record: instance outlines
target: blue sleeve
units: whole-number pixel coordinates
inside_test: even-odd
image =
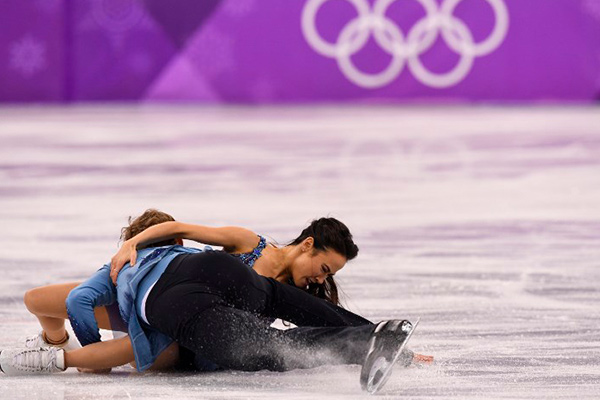
[[[100,306],[106,306],[116,302],[116,289],[110,277],[110,265],[105,265],[87,280],[78,286],[70,292],[66,300],[66,307],[70,322],[79,342],[83,346],[100,341],[100,336],[99,329],[94,312],[94,308]]]

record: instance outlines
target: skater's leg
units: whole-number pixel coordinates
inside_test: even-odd
[[[87,280],[72,290],[68,295],[65,303],[69,319],[72,327],[80,343],[83,346],[100,341],[99,327],[95,312],[95,308],[102,306],[108,306],[116,303],[116,288],[110,278],[110,267],[106,265],[95,273]],[[120,320],[120,316],[116,319]]]
[[[37,317],[44,333],[47,339],[52,342],[59,342],[66,337],[65,322],[68,317],[67,310],[65,302],[71,290],[80,285],[80,281],[71,283],[58,284],[43,286],[28,290],[24,296],[24,302],[28,310]],[[110,318],[111,313],[104,307],[96,307],[94,310],[94,316],[100,328],[103,329],[122,330],[113,322],[114,318]]]
[[[314,353],[324,359],[324,364],[361,364],[365,359],[368,349],[368,343],[376,325],[372,324],[355,327],[299,327],[283,331],[282,333],[287,339],[300,344],[310,351],[309,357]],[[317,365],[321,365],[321,361],[317,358],[315,361]]]
[[[65,328],[65,320],[67,317],[65,302],[69,292],[80,283],[70,283],[50,285],[36,288],[27,291],[24,296],[24,302],[28,310],[36,316],[48,341],[58,343],[65,340],[67,334]]]
[[[369,339],[374,327],[369,326],[333,328],[329,327],[313,328],[300,327],[286,331],[270,328],[270,322],[251,313],[229,307],[216,305],[191,318],[185,323],[180,335],[177,339],[181,344],[224,368],[251,371],[264,369],[280,371],[334,364],[361,364],[367,353]]]
[[[180,256],[173,260],[166,271],[177,278],[163,286],[173,285],[183,281],[192,283],[206,292],[216,294],[227,304],[235,308],[274,318],[281,318],[299,325],[314,326],[351,326],[372,325],[370,321],[321,299],[315,297],[293,286],[281,284],[273,279],[260,276],[237,259],[223,252],[214,252],[210,251],[197,254],[185,255]],[[156,285],[161,284],[162,277]]]
[[[278,371],[299,368],[307,368],[325,364],[350,363],[361,363],[366,353],[368,340],[375,325],[364,325],[356,327],[332,327],[310,328],[302,327],[287,331],[281,331],[270,327],[271,321],[260,317],[252,313],[227,306],[218,296],[200,291],[193,285],[186,284],[174,285],[161,292],[155,292],[156,286],[161,285],[159,281],[148,298],[146,305],[146,314],[151,326],[173,338],[183,346],[224,368],[247,370],[269,369]]]

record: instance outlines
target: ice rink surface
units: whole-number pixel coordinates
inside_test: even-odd
[[[314,218],[330,214],[349,225],[361,250],[338,276],[347,307],[375,321],[387,318],[422,319],[410,343],[413,350],[436,356],[434,367],[396,369],[380,398],[538,398],[543,399],[598,398],[600,391],[600,109],[576,107],[493,108],[483,107],[337,107],[253,108],[88,106],[75,108],[0,108],[0,348],[16,346],[27,335],[38,332],[38,324],[21,303],[24,291],[35,286],[84,279],[114,255],[120,230],[129,216],[153,207],[172,213],[178,220],[209,225],[242,225],[283,244],[292,239]],[[0,377],[0,399],[144,399],[148,398],[267,399],[367,398],[359,388],[359,366],[335,366],[283,373],[224,372],[204,374],[137,373],[127,365],[107,375],[85,375],[72,370],[54,376]]]

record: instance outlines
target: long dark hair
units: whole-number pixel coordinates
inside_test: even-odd
[[[297,245],[310,236],[314,239],[313,247],[315,251],[333,250],[343,256],[349,261],[355,258],[359,251],[358,247],[354,242],[351,234],[347,226],[337,219],[330,217],[324,217],[312,221],[310,225],[302,231],[298,237],[287,245]],[[326,300],[336,305],[340,305],[339,291],[337,285],[333,276],[328,276],[322,284],[315,283],[310,285],[305,291],[315,296]],[[293,284],[293,281],[289,283]]]

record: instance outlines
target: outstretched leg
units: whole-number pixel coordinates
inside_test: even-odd
[[[335,364],[360,364],[364,361],[368,348],[368,343],[375,325],[364,325],[356,327],[300,327],[284,331],[270,327],[271,321],[248,312],[218,304],[212,306],[200,313],[183,321],[177,319],[172,312],[165,313],[164,304],[157,302],[147,310],[150,324],[160,330],[177,335],[176,340],[182,345],[223,368],[250,371],[266,369],[276,371],[281,371]]]
[[[223,367],[247,370],[265,369],[282,370],[335,363],[361,363],[367,351],[367,343],[375,326],[367,320],[298,289],[258,275],[236,259],[222,252],[208,252],[197,254],[180,256],[174,259],[152,290],[146,302],[146,315],[151,326],[173,338],[185,347],[191,349]],[[280,331],[269,327],[271,318],[276,317],[285,319],[302,326],[288,331]]]
[[[212,304],[206,296],[195,299],[194,293],[213,294],[226,305],[266,317],[284,319],[300,326],[331,327],[373,325],[370,321],[322,299],[317,298],[295,287],[282,284],[273,279],[260,276],[237,259],[223,252],[209,251],[201,253],[178,256],[173,260],[150,294],[148,302],[159,293],[176,286],[187,287],[188,291],[175,294],[183,309],[172,310],[181,314],[191,307],[190,303],[194,303],[196,313]]]

